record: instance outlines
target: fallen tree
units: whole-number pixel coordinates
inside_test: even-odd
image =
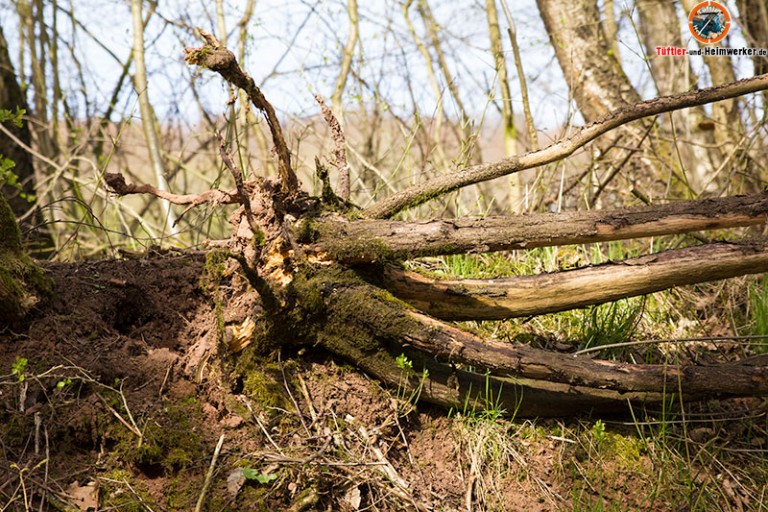
[[[493,251],[614,240],[763,224],[768,212],[768,194],[649,206],[625,210],[413,222],[383,220],[402,210],[463,187],[564,158],[596,137],[636,119],[768,89],[768,74],[721,86],[643,102],[608,115],[547,148],[491,164],[477,165],[421,183],[350,216],[350,204],[334,195],[322,165],[318,163],[318,175],[325,184],[323,198],[310,197],[300,189],[275,112],[251,77],[238,66],[234,55],[203,31],[204,47],[186,49],[188,62],[214,71],[244,91],[254,105],[264,113],[276,147],[279,177],[245,182],[222,140],[220,155],[236,181],[236,190],[178,196],[143,185],[127,184],[119,173],[105,177],[117,194],[149,193],[176,204],[233,203],[242,205],[231,215],[232,238],[210,243],[228,257],[261,300],[265,312],[242,324],[262,327],[239,330],[239,336],[246,339],[228,346],[235,352],[258,338],[258,347],[286,344],[320,346],[389,384],[416,393],[429,402],[446,406],[501,404],[507,411],[525,415],[556,415],[621,409],[629,402],[655,403],[677,394],[687,399],[768,394],[768,365],[759,360],[738,364],[703,366],[647,365],[602,361],[483,339],[437,319],[494,319],[532,315],[595,304],[684,285],[767,271],[768,249],[762,241],[708,244],[597,266],[556,273],[499,280],[438,281],[401,270],[391,264],[412,257]],[[394,363],[400,353],[414,363],[408,369]],[[343,134],[336,132],[337,151],[343,151]]]

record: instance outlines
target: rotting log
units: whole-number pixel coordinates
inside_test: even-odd
[[[751,195],[681,202],[605,211],[583,211],[475,218],[442,219],[410,222],[385,220],[346,221],[338,219],[317,220],[310,227],[310,236],[315,237],[314,247],[319,251],[328,253],[334,260],[353,263],[412,258],[426,256],[484,252],[609,241],[765,224],[768,213],[768,192]]]
[[[496,320],[557,312],[665,290],[677,286],[696,284],[750,274],[768,272],[768,243],[762,240],[748,240],[735,243],[716,243],[662,252],[615,262],[558,272],[498,279],[470,279],[448,280],[432,279],[413,272],[407,272],[391,266],[385,267],[381,280],[382,285],[397,297],[418,309],[438,318],[450,320]]]
[[[651,365],[595,360],[588,357],[537,349],[532,347],[484,339],[411,309],[380,289],[365,283],[346,272],[321,271],[305,281],[299,280],[299,297],[315,297],[298,301],[309,305],[306,318],[312,326],[312,342],[353,363],[367,373],[394,387],[421,392],[421,399],[446,407],[477,407],[500,406],[521,416],[557,416],[581,413],[626,410],[628,403],[658,403],[681,394],[683,401],[717,397],[768,395],[768,367],[763,359],[740,364],[694,365],[655,364]],[[413,361],[413,370],[398,368],[394,358],[403,352]]]

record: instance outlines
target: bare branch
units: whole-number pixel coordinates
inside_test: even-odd
[[[350,171],[347,159],[346,150],[346,140],[339,121],[330,108],[325,103],[321,95],[316,94],[315,98],[321,109],[323,116],[331,131],[331,136],[334,142],[334,147],[333,151],[334,159],[334,165],[339,169],[338,196],[347,201],[350,195]]]
[[[254,219],[249,196],[245,188],[242,171],[234,162],[231,155],[227,149],[225,141],[218,130],[215,130],[215,136],[219,143],[219,151],[223,161],[226,166],[230,171],[234,178],[237,190],[242,202],[247,220],[254,234],[259,230]]]
[[[405,272],[389,266],[384,273],[383,284],[394,295],[419,309],[439,318],[455,320],[496,320],[557,312],[660,291],[677,286],[695,284],[768,271],[768,244],[751,241],[732,244],[718,243],[695,247],[668,251],[606,264],[554,273],[498,279],[433,280],[412,272]]]
[[[227,192],[215,189],[206,191],[199,194],[187,194],[181,195],[171,193],[148,184],[143,184],[139,185],[126,183],[125,179],[121,173],[105,173],[104,178],[107,184],[114,193],[121,196],[132,194],[149,194],[165,200],[172,204],[183,205],[190,205],[177,218],[175,222],[178,223],[186,212],[200,204],[209,203],[216,205],[242,203],[242,198],[237,191],[233,191]]]
[[[288,195],[294,195],[299,189],[298,179],[291,165],[290,153],[274,108],[268,101],[253,79],[239,65],[234,54],[226,48],[220,45],[214,36],[198,28],[205,43],[202,48],[185,48],[185,59],[188,64],[202,66],[218,73],[226,80],[235,86],[244,90],[253,104],[262,111],[270,129],[278,158],[278,171],[281,181],[282,192]]]
[[[388,218],[405,209],[419,205],[450,192],[467,186],[543,165],[565,158],[597,137],[629,122],[663,113],[737,97],[747,94],[768,89],[768,73],[724,85],[668,96],[659,97],[623,108],[605,116],[593,123],[583,127],[570,137],[537,151],[533,151],[519,157],[506,158],[496,162],[472,166],[453,173],[440,176],[409,188],[376,203],[363,212],[365,216],[371,218]]]

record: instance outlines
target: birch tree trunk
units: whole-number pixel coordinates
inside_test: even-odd
[[[131,9],[133,24],[133,50],[135,66],[134,79],[134,88],[138,96],[144,134],[151,166],[158,189],[168,191],[169,189],[166,179],[154,112],[149,99],[144,47],[144,22],[142,16],[142,8],[143,0],[131,0]],[[176,234],[176,217],[169,203],[164,202],[163,207],[167,227],[170,234]]]

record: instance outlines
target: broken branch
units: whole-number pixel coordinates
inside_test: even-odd
[[[519,157],[509,157],[496,162],[476,165],[455,172],[442,175],[411,187],[378,202],[363,212],[367,218],[388,218],[405,209],[413,207],[450,192],[467,186],[543,165],[563,159],[596,138],[618,127],[633,121],[667,112],[710,103],[768,89],[768,73],[719,86],[651,99],[617,110],[578,130],[569,138],[556,142],[541,150],[529,152]]]
[[[116,194],[120,196],[135,194],[149,194],[165,200],[173,204],[180,205],[190,205],[177,218],[174,225],[192,208],[205,203],[212,203],[213,205],[230,204],[238,204],[242,202],[243,198],[238,192],[234,191],[227,192],[216,189],[209,190],[199,194],[174,194],[157,188],[148,184],[127,184],[124,177],[121,173],[105,173],[104,176],[105,181],[111,190]]]
[[[273,106],[269,102],[255,82],[239,65],[234,54],[220,44],[216,38],[202,29],[198,29],[205,44],[200,48],[185,48],[185,60],[188,64],[202,66],[218,73],[228,82],[245,91],[253,105],[262,111],[270,129],[278,158],[278,173],[280,177],[282,192],[287,195],[294,195],[299,189],[298,179],[291,165],[290,152],[282,132],[282,129]]]
[[[439,255],[474,253],[610,241],[698,231],[764,224],[768,213],[768,192],[751,195],[699,200],[605,211],[585,211],[476,218],[443,219],[412,222],[384,220],[366,220],[351,222],[328,220],[318,222],[315,227],[317,238],[314,246],[338,261],[356,263]]]
[[[496,320],[557,312],[660,291],[676,286],[689,285],[768,271],[768,245],[764,242],[753,241],[736,243],[718,243],[668,251],[606,264],[546,274],[497,279],[434,280],[413,272],[405,272],[394,267],[387,267],[383,275],[383,285],[398,298],[435,317],[453,320]]]

